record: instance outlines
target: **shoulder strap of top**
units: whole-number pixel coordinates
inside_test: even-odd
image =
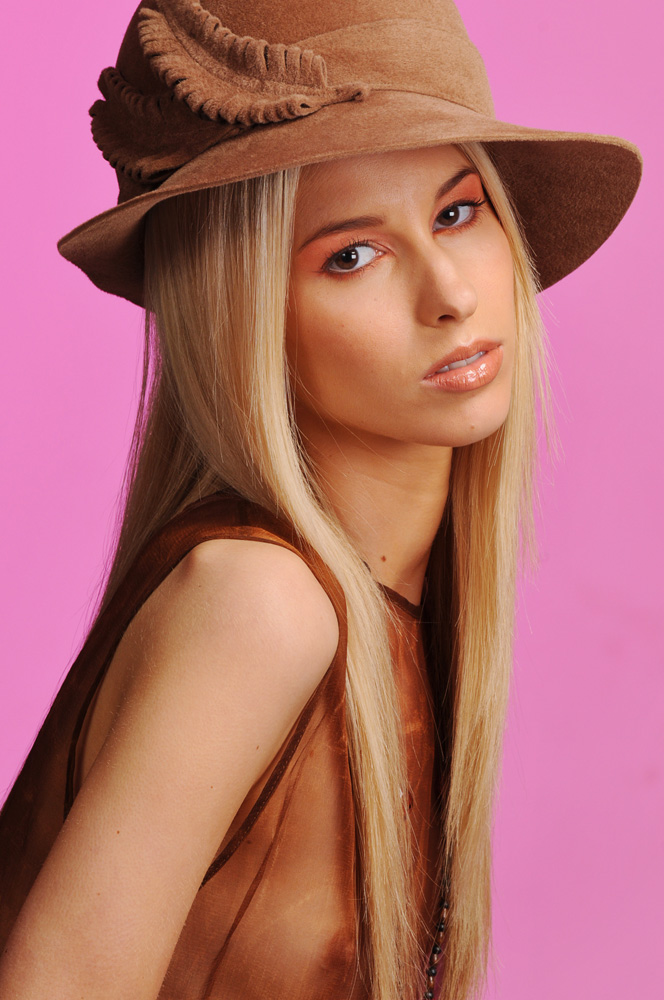
[[[0,872],[0,950],[64,820],[73,802],[75,749],[88,708],[128,625],[143,603],[190,550],[203,541],[227,537],[259,540],[287,547],[304,559],[332,601],[339,623],[339,644],[328,674],[338,665],[345,669],[347,632],[346,604],[343,590],[330,569],[289,523],[234,493],[215,493],[188,506],[148,540],[103,613],[98,617],[62,685],[0,813],[0,857],[5,860]],[[224,851],[213,863],[205,881],[220,868],[247,834],[277,786],[303,734],[321,684],[300,717],[257,802]]]

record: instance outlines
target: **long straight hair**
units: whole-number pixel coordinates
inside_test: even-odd
[[[390,608],[315,477],[299,435],[284,341],[295,206],[300,167],[170,198],[149,212],[145,234],[146,310],[143,381],[132,446],[126,470],[111,568],[97,612],[101,614],[146,539],[190,503],[227,486],[289,521],[331,568],[345,591],[348,613],[347,722],[361,882],[357,935],[359,963],[373,1000],[414,1000],[423,990],[423,974],[434,928],[422,926],[413,895],[414,839],[401,804],[407,781],[398,702],[388,639]],[[439,878],[451,880],[451,906],[442,973],[442,1000],[464,1000],[484,984],[490,944],[491,821],[511,669],[516,575],[519,555],[533,551],[533,501],[538,411],[549,426],[544,331],[536,298],[537,278],[507,193],[485,147],[471,142],[458,147],[479,170],[486,192],[506,233],[513,257],[517,332],[512,400],[505,424],[487,439],[454,450],[448,503],[428,563],[426,647],[436,700],[441,769]]]

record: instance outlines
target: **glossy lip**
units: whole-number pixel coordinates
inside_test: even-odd
[[[497,376],[501,368],[503,360],[503,346],[499,344],[492,348],[477,347],[475,353],[483,351],[482,355],[470,364],[442,373],[436,372],[424,378],[421,382],[435,390],[450,393],[462,393],[477,390],[491,383]]]
[[[477,340],[468,345],[459,347],[454,350],[435,363],[426,373],[422,378],[427,379],[436,374],[442,368],[452,363],[469,358],[481,351],[489,352],[501,346],[499,343],[487,340]],[[463,368],[456,370],[463,371]],[[484,359],[479,359],[480,362]]]

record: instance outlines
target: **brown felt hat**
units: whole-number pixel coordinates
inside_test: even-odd
[[[336,0],[205,0],[146,0],[132,17],[119,53],[116,67],[103,70],[98,84],[104,98],[91,107],[93,137],[117,173],[120,189],[117,205],[77,227],[58,242],[60,253],[83,270],[98,287],[142,305],[144,218],[152,206],[171,196],[301,165],[353,155],[477,140],[485,144],[513,198],[544,289],[582,264],[607,239],[627,210],[640,182],[642,161],[637,147],[613,136],[542,130],[496,120],[484,64],[451,0]]]

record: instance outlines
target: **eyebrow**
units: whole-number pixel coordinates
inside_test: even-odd
[[[297,252],[299,253],[314,241],[328,235],[366,227],[383,225],[385,221],[381,216],[359,216],[353,218],[331,222],[319,228],[301,244]],[[437,201],[452,190],[467,176],[471,174],[479,176],[478,171],[473,167],[467,166],[462,168],[440,186],[433,201]]]

